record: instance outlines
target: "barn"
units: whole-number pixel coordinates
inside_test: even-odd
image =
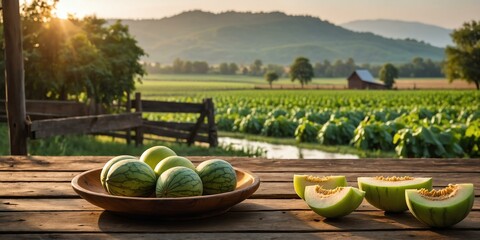
[[[381,82],[375,80],[371,73],[367,70],[355,70],[348,78],[348,88],[351,89],[386,89],[385,85]]]

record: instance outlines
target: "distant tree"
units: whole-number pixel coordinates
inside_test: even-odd
[[[239,69],[238,65],[235,63],[230,63],[228,66],[228,70],[229,74],[233,74],[232,75],[236,74]]]
[[[268,64],[264,71],[266,73],[270,72],[274,72],[279,76],[280,76],[284,75],[285,71],[285,70],[284,66],[280,65],[272,64]]]
[[[308,59],[304,57],[298,57],[290,67],[290,77],[292,82],[293,82],[298,79],[303,89],[304,85],[304,84],[308,84],[312,79],[314,75],[313,68]]]
[[[248,73],[248,68],[247,67],[243,67],[242,69],[242,73],[243,75],[247,75]]]
[[[272,87],[272,85],[273,81],[277,81],[279,79],[279,75],[275,72],[271,71],[272,72],[267,72],[264,76],[265,80],[269,83],[270,87],[271,89]]]
[[[447,46],[446,51],[446,61],[444,67],[444,71],[450,82],[457,79],[461,79],[470,83],[473,82],[476,86],[477,90],[480,90],[480,22],[472,21],[464,23],[462,28],[456,29],[452,32],[451,36],[453,41],[456,46]]]
[[[250,70],[250,74],[256,76],[261,76],[262,74],[262,68],[263,64],[261,60],[257,59],[256,59],[252,65],[251,63]]]
[[[173,73],[182,73],[183,71],[183,66],[184,62],[179,58],[176,58],[173,63],[172,65],[173,71]]]
[[[208,73],[209,67],[208,63],[204,61],[194,61],[192,64],[192,71],[195,73],[200,74],[204,74]]]
[[[380,80],[384,82],[386,87],[390,90],[395,82],[395,78],[398,78],[398,70],[395,66],[390,63],[386,63],[388,64],[383,65],[379,72],[379,76]]]
[[[193,72],[193,65],[191,61],[185,61],[182,66],[182,71],[183,73],[187,73],[188,74]]]
[[[224,74],[225,75],[230,74],[229,67],[228,63],[224,62],[220,64],[219,67],[219,72],[220,74]]]

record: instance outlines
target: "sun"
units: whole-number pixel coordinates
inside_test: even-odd
[[[58,18],[62,19],[66,19],[71,15],[75,16],[80,18],[85,16],[86,14],[79,5],[78,1],[60,1],[56,4],[56,8],[53,12]]]

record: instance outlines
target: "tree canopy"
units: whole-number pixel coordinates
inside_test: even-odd
[[[389,63],[385,64],[379,71],[379,76],[380,80],[384,82],[385,86],[390,90],[395,82],[395,78],[398,78],[398,70],[393,64]]]
[[[450,82],[454,80],[460,79],[476,85],[477,90],[480,90],[480,22],[472,21],[463,24],[463,27],[454,30],[451,35],[453,41],[456,46],[448,46],[446,49],[446,59],[444,67],[444,71]]]
[[[275,72],[273,71],[269,71],[271,72],[267,72],[264,76],[265,80],[269,83],[270,87],[271,88],[272,88],[272,84],[274,80],[275,81],[279,79],[279,75]]]
[[[35,0],[22,6],[21,14],[25,70],[25,94],[27,99],[52,99],[65,100],[72,99],[85,102],[92,101],[108,106],[114,101],[120,101],[125,97],[126,93],[134,90],[135,83],[145,72],[139,61],[145,53],[137,44],[136,40],[129,34],[128,27],[118,22],[108,25],[106,21],[93,16],[81,19],[71,18],[67,20],[59,19],[52,14],[57,1]],[[0,74],[0,89],[4,94],[4,76]],[[4,63],[4,55],[0,54],[0,68]],[[0,25],[0,29],[3,35],[3,25]],[[0,40],[0,44],[3,45],[3,36]]]
[[[310,63],[308,58],[302,57],[298,57],[290,67],[290,77],[292,82],[293,82],[298,79],[303,89],[304,85],[304,84],[308,84],[312,79],[314,75],[313,67]]]

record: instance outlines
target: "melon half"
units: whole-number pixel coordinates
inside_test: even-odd
[[[469,213],[473,207],[474,199],[474,188],[473,184],[454,184],[440,190],[432,190],[430,191],[425,189],[415,190],[406,190],[406,202],[411,213],[420,221],[432,227],[446,227],[451,226],[463,220]]]
[[[398,177],[394,176],[390,177],[376,176],[378,177],[358,177],[358,188],[366,192],[365,199],[373,206],[387,212],[402,212],[408,209],[405,199],[405,189],[419,189],[424,188],[429,190],[432,189],[432,178],[422,178],[403,176],[405,177]]]
[[[338,187],[334,189],[325,189],[318,185],[314,186],[307,186],[305,189],[305,200],[308,206],[317,214],[327,218],[336,218],[344,216],[349,214],[355,210],[362,202],[365,195],[365,192],[353,187]]]
[[[342,187],[347,185],[347,182],[345,176],[321,176],[303,175],[299,175],[295,174],[293,179],[294,185],[294,189],[297,195],[301,198],[305,200],[304,196],[305,188],[306,186],[319,185],[326,189],[333,189],[337,187]]]

